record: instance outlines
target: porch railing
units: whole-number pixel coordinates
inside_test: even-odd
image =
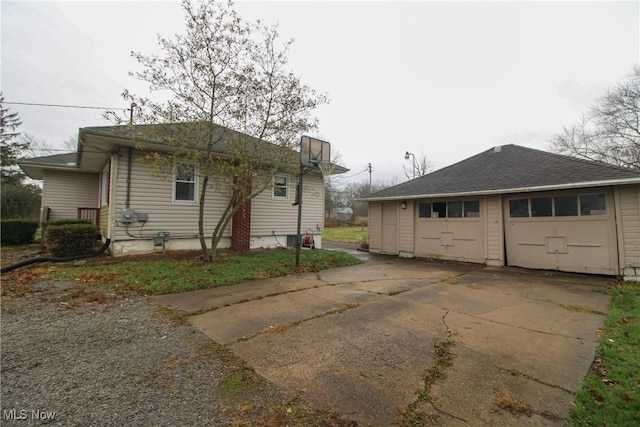
[[[90,222],[95,225],[99,230],[100,226],[100,208],[80,208],[80,206],[77,210],[77,215],[78,219],[86,220]]]

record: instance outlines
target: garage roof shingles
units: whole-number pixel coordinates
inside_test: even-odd
[[[589,182],[595,183],[612,180],[637,179],[640,183],[640,171],[597,162],[593,162],[510,144],[488,150],[452,165],[415,179],[377,192],[363,198],[369,200],[418,196],[429,196],[491,192],[497,192],[551,186],[558,186],[582,183],[587,187]]]

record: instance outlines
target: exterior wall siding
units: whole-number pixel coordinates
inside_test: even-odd
[[[381,250],[382,217],[381,212],[382,206],[382,202],[369,202],[369,210],[368,208],[369,216],[368,220],[369,236],[369,250],[372,252],[380,252]]]
[[[504,256],[505,251],[504,246],[504,231],[502,211],[502,198],[499,196],[487,196],[484,202],[486,219],[486,261],[488,265],[503,266],[505,261]]]
[[[398,226],[398,252],[401,257],[414,257],[414,219],[416,214],[414,201],[407,201],[406,209],[399,209]]]
[[[622,225],[622,247],[623,251],[622,268],[633,268],[640,267],[640,186],[636,185],[624,186],[619,187],[620,203],[619,211],[621,216],[618,220]]]
[[[284,236],[297,234],[297,226],[298,206],[291,206],[295,201],[296,193],[296,175],[289,175],[288,195],[287,199],[273,197],[273,191],[268,188],[252,200],[251,217],[251,236]],[[301,229],[303,234],[309,231],[315,235],[321,235],[324,229],[324,181],[320,175],[310,174],[304,177],[303,187]]]
[[[121,210],[125,208],[127,193],[127,154],[121,155],[118,159],[118,167],[112,169],[117,190],[113,194],[109,203],[115,206],[114,217],[111,225],[115,226],[112,233],[112,239],[119,240],[152,239],[158,232],[169,232],[169,238],[197,238],[198,230],[199,207],[198,203],[189,203],[173,202],[173,176],[153,176],[149,171],[149,164],[144,158],[143,153],[133,150],[130,190],[130,206],[136,214],[142,213],[147,214],[147,221],[143,223],[135,221],[128,226],[120,221]],[[206,194],[204,235],[210,235],[226,205],[226,198],[218,191],[209,188]],[[196,190],[196,201],[198,198],[201,181],[199,178]],[[230,233],[229,227],[224,235],[228,237]]]
[[[62,219],[73,219],[77,218],[77,207],[98,208],[98,198],[99,178],[99,174],[69,172],[50,170],[45,170],[44,175],[44,183],[42,195],[42,206],[51,208],[49,220]],[[73,197],[68,196],[72,193]]]

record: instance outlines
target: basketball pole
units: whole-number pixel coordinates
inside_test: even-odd
[[[298,204],[297,223],[296,248],[296,259],[295,263],[297,269],[300,264],[301,238],[301,230],[302,208],[302,191],[304,170],[304,166],[300,164],[300,171],[298,177],[297,199],[296,202]]]

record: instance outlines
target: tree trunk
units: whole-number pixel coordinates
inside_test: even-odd
[[[206,241],[204,233],[204,213],[205,199],[208,181],[209,180],[208,176],[204,176],[202,182],[200,190],[199,206],[198,235],[202,251],[203,262],[210,262],[214,259],[210,255],[208,250]]]

